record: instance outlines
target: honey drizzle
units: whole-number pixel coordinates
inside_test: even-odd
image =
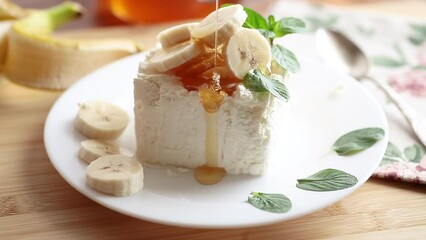
[[[218,68],[217,67],[217,63],[218,45],[217,47],[218,41],[218,23],[219,19],[218,10],[218,0],[216,0],[216,13],[215,32],[215,36],[214,55],[214,69]],[[220,80],[220,76],[215,70],[213,73],[212,80],[211,84],[212,90],[218,93],[221,91]]]
[[[219,167],[218,156],[218,121],[217,112],[224,99],[225,93],[221,90],[220,79],[220,75],[217,71],[213,71],[212,78],[208,89],[199,89],[199,95],[205,111],[206,136],[205,143],[206,164],[196,168],[195,171],[195,177],[199,183],[208,185],[217,183],[222,180],[226,173],[225,169]],[[218,0],[216,0],[216,13],[215,34],[214,69],[216,70],[217,66],[218,50],[218,26],[217,26],[219,17],[218,12]]]

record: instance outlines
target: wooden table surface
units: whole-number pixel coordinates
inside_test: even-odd
[[[185,239],[362,239],[426,239],[426,186],[422,185],[371,179],[347,198],[323,210],[294,220],[260,227],[237,229],[211,230],[184,228],[162,225],[132,218],[110,210],[94,202],[78,192],[65,182],[52,166],[45,151],[43,140],[44,123],[49,110],[61,93],[26,88],[0,79],[0,239]],[[74,31],[63,35],[86,36],[100,36],[118,32],[123,36],[130,36],[143,39],[148,48],[155,43],[155,36],[165,25],[154,26],[122,27],[102,30],[96,29]],[[419,4],[424,8],[424,1],[412,1],[413,9],[409,10],[404,6],[404,14],[417,12]],[[394,13],[396,8],[383,2],[374,4],[374,9],[383,11],[390,8]],[[355,5],[356,9],[367,5]]]

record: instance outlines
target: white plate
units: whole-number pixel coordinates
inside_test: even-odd
[[[84,138],[73,129],[73,121],[78,110],[78,104],[87,100],[100,99],[115,103],[126,109],[133,117],[133,78],[136,74],[139,60],[143,59],[143,54],[138,54],[121,60],[107,66],[80,80],[63,94],[53,106],[46,121],[44,139],[47,152],[53,165],[66,181],[83,194],[106,207],[127,215],[146,220],[165,224],[194,227],[213,228],[243,227],[267,224],[299,217],[332,205],[360,187],[371,175],[383,156],[388,142],[388,136],[365,151],[350,157],[341,157],[332,152],[331,147],[335,140],[343,134],[353,130],[365,127],[379,127],[388,130],[386,118],[380,106],[362,86],[350,77],[336,73],[307,58],[300,58],[302,71],[293,77],[288,85],[291,95],[287,116],[282,122],[282,133],[276,157],[270,159],[270,165],[265,175],[260,177],[244,176],[228,176],[221,182],[212,186],[199,185],[193,178],[192,171],[185,173],[167,171],[163,169],[145,167],[145,188],[139,193],[130,197],[114,197],[98,193],[85,185],[85,164],[77,156],[79,144]],[[306,177],[324,168],[336,168],[352,174],[360,180],[356,186],[344,190],[329,192],[311,192],[296,188],[296,179]],[[289,197],[294,207],[287,213],[281,214],[265,212],[255,208],[247,203],[247,197],[251,191],[281,193]],[[132,154],[135,150],[133,118],[119,142]]]

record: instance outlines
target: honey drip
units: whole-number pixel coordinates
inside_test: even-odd
[[[222,180],[226,173],[225,169],[219,167],[218,156],[218,130],[217,121],[218,123],[217,113],[224,100],[226,93],[221,90],[220,73],[216,72],[218,60],[218,36],[217,32],[218,14],[218,0],[216,0],[216,15],[215,36],[214,65],[209,86],[199,89],[199,94],[202,105],[205,111],[206,137],[205,141],[206,155],[206,164],[196,168],[195,171],[195,178],[199,183],[208,185],[217,183]]]

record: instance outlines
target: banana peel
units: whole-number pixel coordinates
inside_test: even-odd
[[[12,20],[22,18],[28,15],[29,14],[29,10],[20,7],[20,6],[13,3],[7,0],[0,0],[0,21],[7,20]]]
[[[27,16],[29,12],[29,10],[21,8],[21,7],[9,1],[5,0],[0,0],[0,72],[1,70],[1,66],[4,62],[6,51],[7,38],[7,34],[11,27],[13,23],[16,19],[22,18]]]
[[[27,86],[55,90],[62,90],[67,88],[79,79],[96,69],[106,64],[121,58],[141,51],[142,47],[140,43],[132,40],[119,40],[115,39],[95,40],[84,40],[57,38],[52,37],[51,33],[58,27],[76,18],[81,14],[82,8],[79,4],[72,2],[66,2],[49,9],[38,11],[31,11],[27,16],[15,21],[12,25],[7,34],[7,46],[6,53],[4,57],[3,76],[12,81]]]

